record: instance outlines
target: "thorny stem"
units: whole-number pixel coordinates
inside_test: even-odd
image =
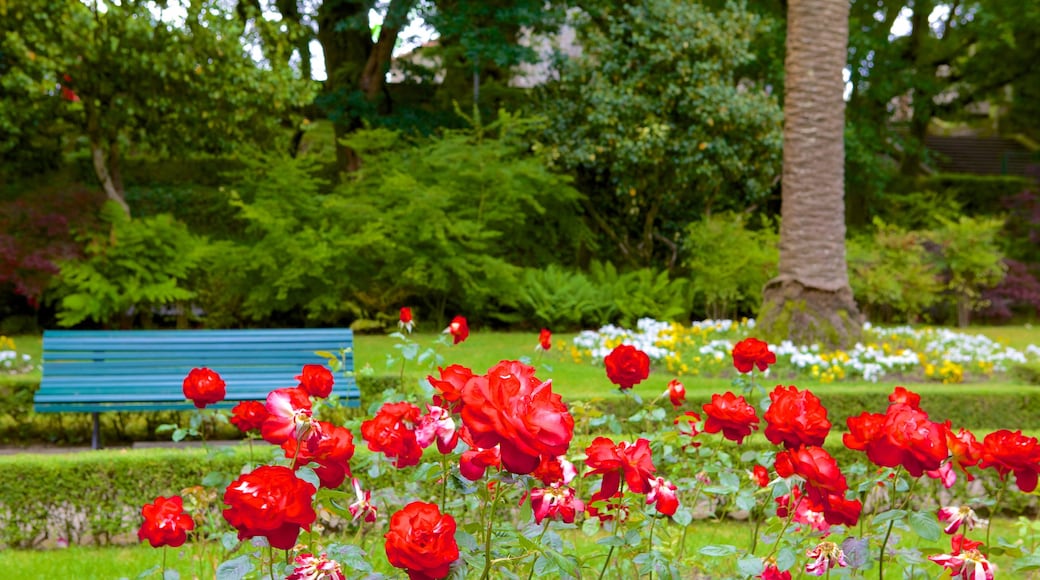
[[[884,561],[885,555],[885,550],[893,528],[895,521],[894,519],[890,521],[881,545],[879,551],[879,580],[883,580]],[[906,507],[912,497],[912,493],[920,478],[915,478],[907,491],[903,496],[903,500],[896,509],[902,509]],[[896,470],[897,475],[894,481],[898,482],[900,468]]]
[[[776,554],[780,546],[780,541],[793,520],[796,514],[798,506],[801,502],[804,496],[799,496],[798,501],[790,508],[789,513],[782,528],[775,541],[772,549],[769,553],[763,560],[767,561]]]
[[[985,542],[985,555],[988,559],[990,550],[990,533],[992,526],[992,522],[996,515],[997,515],[999,506],[1005,491],[1008,487],[1009,479],[1005,476],[1002,486],[998,492],[992,509],[987,524]]]
[[[651,521],[648,534],[648,553],[653,552],[653,537],[654,527],[656,523],[657,518],[655,516]],[[653,568],[651,567],[648,580],[653,580]]]
[[[269,563],[269,568],[270,580],[275,580],[274,565],[273,547],[269,545],[268,547]]]
[[[162,555],[162,576],[165,580],[166,574],[165,575],[166,568],[167,547],[163,546]]]
[[[542,540],[548,529],[550,520],[546,519],[543,526],[542,530],[537,539],[536,543],[540,546],[542,545]],[[537,553],[535,553],[535,557],[532,561],[530,570],[527,579],[531,580],[533,577],[535,565],[537,561]]]
[[[502,494],[499,491],[499,485],[496,485],[493,491],[488,492],[493,495],[490,499],[486,516],[488,524],[487,524],[485,540],[485,565],[481,576],[481,580],[486,580],[489,576],[492,563],[491,554],[491,545],[494,517],[494,509],[498,500]]]
[[[620,515],[622,507],[622,502],[624,495],[624,488],[625,480],[622,478],[619,488],[619,498],[615,508],[614,527],[614,535],[617,536],[620,529]],[[616,546],[612,544],[609,550],[605,561],[598,576],[598,580],[602,579],[609,564]]]
[[[446,513],[446,491],[449,474],[449,468],[447,462],[447,456],[443,455],[441,456],[442,472],[442,482],[440,494],[440,508],[442,513]]]

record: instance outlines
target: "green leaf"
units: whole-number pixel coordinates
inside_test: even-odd
[[[202,485],[207,487],[224,488],[231,483],[232,479],[230,475],[224,472],[214,471],[206,474],[201,481]]]
[[[240,556],[231,560],[221,563],[216,570],[216,580],[240,580],[253,570],[254,566],[249,556]]]
[[[702,547],[699,551],[700,554],[712,557],[726,557],[737,553],[737,547],[730,545],[710,545]]]
[[[904,510],[893,509],[881,513],[874,516],[872,523],[878,525],[894,521],[903,519],[907,517],[907,512]]]
[[[763,572],[765,567],[761,558],[751,555],[753,556],[746,556],[737,560],[737,567],[741,574],[745,576],[755,576],[759,575]]]
[[[787,547],[784,547],[779,550],[776,557],[778,570],[784,571],[791,569],[796,563],[798,557],[793,550]]]
[[[187,429],[180,428],[176,428],[171,437],[173,441],[178,442],[184,440],[188,433]]]
[[[936,514],[930,511],[926,512],[915,511],[909,515],[909,524],[912,530],[923,539],[931,541],[937,541],[941,536],[941,528],[937,520]]]

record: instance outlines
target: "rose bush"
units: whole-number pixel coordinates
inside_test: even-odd
[[[866,411],[844,419],[849,431],[837,440],[868,463],[842,466],[826,445],[833,421],[814,393],[782,384],[767,393],[749,375],[733,382],[742,391],[717,393],[688,411],[686,387],[670,385],[642,407],[627,420],[576,414],[528,362],[505,360],[482,372],[457,365],[444,366],[427,378],[428,391],[372,404],[371,418],[338,426],[321,419],[327,376],[315,369],[302,371],[298,387],[273,390],[264,405],[238,405],[231,418],[242,431],[259,430],[266,441],[280,448],[274,461],[249,468],[222,487],[223,520],[235,530],[223,545],[247,552],[222,564],[219,572],[231,576],[362,578],[399,569],[411,579],[526,577],[689,577],[694,574],[772,579],[832,573],[838,567],[882,577],[887,567],[912,575],[919,565],[935,562],[931,577],[945,569],[960,578],[993,578],[996,554],[1025,570],[1040,565],[1040,553],[989,538],[989,526],[968,503],[939,505],[928,502],[941,489],[943,498],[971,497],[965,484],[973,477],[995,487],[994,498],[975,499],[975,506],[996,514],[1012,486],[1032,492],[1040,472],[1040,443],[1018,431],[998,430],[978,442],[971,431],[929,418],[918,394],[897,386],[884,413]],[[737,510],[747,519],[751,538],[747,546],[713,545],[689,554],[687,538],[695,517],[721,519]],[[634,347],[607,366],[609,380],[626,390],[649,377]],[[948,552],[924,552],[896,538],[907,533],[935,543],[943,533],[956,534]],[[732,352],[734,366],[768,364],[767,347]],[[359,433],[370,453],[355,452],[354,433]],[[985,527],[985,540],[963,537]],[[206,540],[185,524],[184,533]]]

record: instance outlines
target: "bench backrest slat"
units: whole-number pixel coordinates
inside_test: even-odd
[[[216,406],[227,408],[242,400],[263,400],[272,389],[296,386],[296,378],[304,364],[328,364],[316,351],[323,351],[338,355],[345,349],[341,359],[350,375],[336,373],[333,393],[343,398],[349,406],[358,406],[360,394],[353,376],[353,333],[348,329],[248,329],[241,330],[81,331],[45,331],[43,343],[43,379],[34,399],[37,412],[187,409],[194,408],[183,396],[182,382],[193,367],[208,367],[218,372],[227,384],[227,402]]]

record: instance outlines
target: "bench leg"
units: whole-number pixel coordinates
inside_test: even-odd
[[[100,436],[99,415],[98,411],[91,414],[93,419],[92,436],[92,450],[98,450],[101,448],[100,443]]]

